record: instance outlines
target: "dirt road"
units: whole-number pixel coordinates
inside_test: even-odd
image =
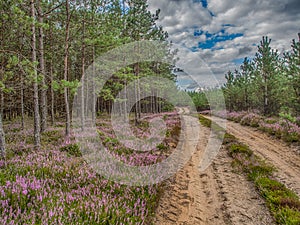
[[[289,188],[293,190],[300,196],[300,156],[296,150],[279,140],[271,137],[264,133],[254,128],[243,126],[235,122],[227,121],[227,132],[231,133],[236,137],[242,142],[246,144],[258,155],[277,168],[277,172],[275,174],[275,178],[282,182]]]
[[[168,186],[166,191],[162,197],[157,210],[155,220],[155,224],[160,225],[204,225],[245,224],[249,225],[268,224],[275,224],[267,209],[264,202],[256,191],[253,185],[242,175],[233,172],[231,166],[231,159],[223,148],[213,162],[204,172],[200,172],[199,167],[199,163],[206,146],[210,133],[209,129],[201,126],[201,130],[197,150],[189,161],[173,178],[168,181]],[[187,136],[193,130],[186,127]],[[193,120],[193,117],[186,116],[184,120]],[[187,125],[192,121],[185,121]]]

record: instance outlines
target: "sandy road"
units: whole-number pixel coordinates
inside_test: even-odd
[[[277,172],[275,174],[275,178],[282,182],[289,188],[293,190],[300,196],[300,156],[294,149],[290,147],[286,144],[279,140],[272,138],[266,134],[254,128],[240,125],[240,124],[234,122],[228,121],[227,124],[227,132],[231,133],[236,137],[242,142],[246,144],[258,155],[277,168]]]
[[[263,201],[256,191],[253,185],[242,175],[233,172],[231,166],[231,159],[227,154],[223,147],[213,162],[204,172],[200,172],[199,167],[199,163],[205,149],[210,133],[209,129],[201,126],[201,130],[197,147],[197,151],[194,153],[189,161],[173,178],[168,181],[167,188],[159,203],[156,213],[155,224],[162,225],[208,225],[245,224],[249,225],[268,224],[274,224],[273,220]],[[185,123],[190,124],[195,118],[189,116],[185,116]],[[187,136],[191,135],[192,130],[187,126],[184,131]]]

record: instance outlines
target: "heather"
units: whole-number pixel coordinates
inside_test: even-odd
[[[247,111],[235,112],[217,111],[214,112],[216,116],[237,122],[243,125],[251,126],[252,127],[256,127],[260,130],[285,141],[289,143],[294,142],[300,142],[300,134],[299,117],[295,118],[281,113],[279,117],[266,117],[259,114],[255,112],[245,112]],[[209,112],[203,112],[206,114]]]
[[[109,181],[92,170],[80,154],[79,146],[72,137],[68,139],[63,138],[63,130],[60,123],[46,131],[42,137],[42,147],[39,151],[33,149],[32,129],[20,129],[18,122],[12,125],[8,122],[5,126],[7,137],[7,159],[0,161],[0,224],[149,224],[154,213],[162,188],[159,184],[140,187],[128,186]],[[170,152],[169,147],[170,142],[176,144],[176,140],[172,139],[171,134],[178,131],[180,124],[178,115],[174,113],[165,113],[163,117],[167,127],[167,136],[162,143],[150,152],[137,153],[123,146],[116,140],[107,115],[103,115],[97,121],[97,128],[101,139],[112,154],[130,165],[149,165],[162,160]],[[135,133],[147,139],[147,125],[154,116],[149,114],[135,129]]]

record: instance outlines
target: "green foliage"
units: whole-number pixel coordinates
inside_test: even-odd
[[[211,127],[212,121],[208,119],[201,115],[199,115],[199,120],[202,125],[206,127]]]
[[[82,155],[80,150],[80,146],[77,144],[70,144],[60,147],[60,151],[65,152],[66,152],[70,155],[77,157],[81,157]]]
[[[269,165],[254,154],[249,148],[249,147],[239,142],[231,135],[225,135],[226,145],[230,155],[234,160],[232,164],[235,168],[239,168],[248,175],[249,179],[253,181],[256,186],[261,194],[266,200],[267,204],[275,218],[278,224],[299,224],[300,220],[300,202],[298,197],[295,193],[288,189],[280,182],[270,178],[273,177],[274,167]]]
[[[46,131],[42,133],[41,139],[42,143],[47,144],[55,144],[59,142],[63,137],[61,133],[57,130],[49,130],[51,131]]]
[[[299,225],[300,223],[300,212],[298,210],[292,209],[288,207],[282,207],[276,214],[276,220],[279,224],[292,225]]]
[[[300,202],[298,196],[293,192],[286,188],[284,185],[277,181],[271,179],[267,177],[258,177],[255,181],[255,183],[258,187],[260,191],[263,195],[272,211],[278,224],[282,224],[295,225],[300,223]]]
[[[296,118],[294,117],[289,113],[286,113],[282,112],[280,113],[279,114],[280,118],[281,118],[287,121],[294,123],[296,123]]]
[[[270,45],[272,40],[267,37],[263,37],[258,47],[257,52],[252,60],[245,58],[244,61],[239,70],[230,71],[225,75],[226,81],[222,89],[225,97],[227,109],[230,111],[248,111],[254,109],[265,115],[277,115],[284,110],[290,113],[294,116],[298,116],[300,111],[300,71],[299,67],[300,57],[300,43],[293,40],[290,52],[284,54],[284,57],[281,57],[276,49],[272,49]]]
[[[235,167],[238,166],[242,169],[255,184],[262,196],[266,199],[267,205],[268,205],[278,224],[299,224],[300,218],[300,202],[296,194],[290,190],[286,188],[283,184],[277,181],[270,178],[272,176],[274,169],[272,166],[267,165],[264,161],[260,160],[257,156],[254,156],[252,151],[246,146],[242,144],[238,143],[234,143],[228,145],[229,153],[234,159],[233,164]]]
[[[70,89],[70,92],[73,96],[77,91],[78,87],[80,86],[80,82],[77,80],[69,81],[63,80],[59,81],[53,80],[52,85],[51,83],[51,88],[55,91],[62,93],[60,94],[64,93],[64,89],[67,88],[69,91]]]
[[[235,136],[232,135],[226,132],[224,135],[223,144],[228,144],[236,141],[236,140]]]
[[[247,157],[251,157],[253,155],[253,151],[251,151],[247,145],[242,144],[238,143],[233,143],[235,144],[231,144],[229,148],[229,153],[232,157],[233,156],[236,154],[243,154],[247,156]]]
[[[188,92],[188,93],[192,99],[197,111],[199,112],[201,111],[208,110],[210,109],[209,105],[205,92]]]
[[[156,146],[158,150],[163,151],[168,149],[168,145],[167,147],[164,143],[161,143]]]

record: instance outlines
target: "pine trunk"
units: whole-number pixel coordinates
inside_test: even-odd
[[[24,110],[24,82],[22,74],[21,76],[21,88],[20,93],[21,91],[20,95],[21,93],[21,100],[20,98],[21,102],[21,128],[24,129],[24,120],[25,116],[24,113],[25,115]]]
[[[85,77],[85,45],[84,41],[85,35],[85,22],[83,17],[83,23],[82,21],[83,29],[82,46],[82,68],[81,89],[81,109],[80,113],[81,117],[81,128],[82,132],[84,130],[85,120],[85,97],[84,93]],[[88,91],[87,92],[88,94]]]
[[[5,143],[5,136],[2,123],[2,114],[0,111],[0,158],[5,158],[6,154]]]
[[[97,101],[95,89],[95,72],[96,74],[95,69],[95,48],[93,45],[93,57],[92,55],[93,59],[92,72],[92,77],[90,78],[92,83],[92,124],[95,125],[96,121],[96,101]]]
[[[68,66],[69,48],[69,29],[70,17],[69,6],[69,2],[70,1],[66,0],[66,13],[67,17],[65,33],[65,47],[64,66],[64,80],[67,81],[68,79]],[[66,87],[64,87],[64,93],[65,107],[66,119],[65,136],[68,138],[70,134],[70,114],[69,103],[68,88]]]
[[[32,58],[34,74],[33,88],[34,90],[33,102],[34,104],[34,140],[35,148],[38,149],[40,148],[40,124],[39,105],[38,82],[38,78],[37,69],[35,63],[37,58],[36,55],[36,47],[35,20],[35,9],[34,0],[31,0],[31,15],[33,19],[32,26],[31,24],[32,38]]]
[[[50,90],[51,102],[51,122],[52,126],[53,126],[55,122],[55,118],[54,105],[55,97],[53,87],[54,82],[53,73],[53,57],[52,55],[50,62],[50,80],[51,86]],[[52,27],[50,27],[50,43],[51,54],[54,55],[53,46],[53,42]]]
[[[42,86],[41,91],[41,132],[45,131],[47,127],[47,91],[45,79],[46,73],[45,68],[44,49],[44,36],[43,27],[41,26],[43,23],[43,14],[42,9],[40,4],[40,0],[37,1],[38,13],[38,21],[40,25],[39,28],[39,55],[40,71],[42,75],[41,86]]]

